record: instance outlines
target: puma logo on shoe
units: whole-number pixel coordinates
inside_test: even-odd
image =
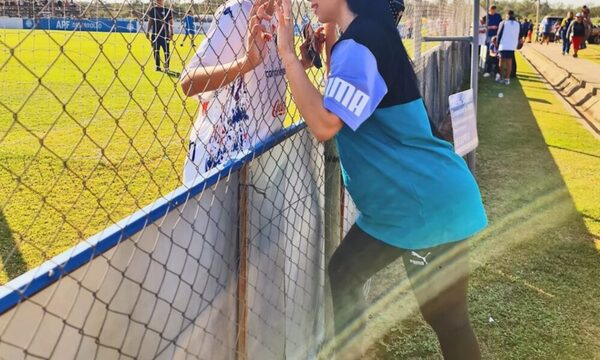
[[[432,252],[428,252],[426,255],[422,256],[417,253],[418,252],[412,251],[411,254],[413,256],[419,259],[412,259],[412,257],[409,261],[410,263],[415,265],[424,266],[428,264],[427,259],[427,258],[431,253]]]

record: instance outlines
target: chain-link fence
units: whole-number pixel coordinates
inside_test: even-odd
[[[451,138],[451,131],[448,113],[448,95],[456,91],[467,82],[470,66],[470,44],[466,42],[449,42],[427,41],[427,37],[456,37],[472,35],[473,9],[473,3],[461,0],[451,1],[414,1],[405,3],[406,9],[398,27],[404,44],[412,58],[419,80],[420,89],[425,101],[429,115],[433,122],[444,135]]]
[[[205,83],[189,97],[179,80],[194,71],[204,71],[213,78],[245,53],[245,40],[252,3],[244,0],[165,3],[161,10],[140,1],[106,2],[40,1],[0,1],[0,83],[0,284],[0,358],[36,358],[244,358],[317,358],[325,338],[325,235],[325,167],[324,150],[304,128],[288,92],[274,43],[270,43],[263,64],[229,82]],[[469,63],[468,45],[423,42],[425,35],[467,35],[472,7],[465,2],[408,2],[399,29],[415,63],[428,109],[437,124],[444,123],[448,95],[460,87]],[[298,46],[302,41],[303,25],[314,20],[308,2],[294,2]],[[342,195],[342,235],[353,222],[355,211],[350,198]],[[324,71],[308,70],[315,84],[324,85]]]

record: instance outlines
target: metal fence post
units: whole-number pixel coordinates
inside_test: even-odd
[[[474,8],[473,13],[472,39],[471,44],[471,73],[470,84],[473,91],[473,101],[475,110],[475,114],[477,114],[478,85],[478,71],[479,53],[478,49],[479,43],[478,39],[479,29],[479,1],[475,0],[473,4]],[[469,168],[473,174],[475,174],[476,168],[476,152],[475,150],[467,154],[467,161]]]
[[[238,245],[239,265],[237,295],[237,339],[236,360],[247,360],[247,322],[248,308],[247,303],[248,263],[248,185],[248,172],[249,167],[247,163],[239,170],[238,203]]]
[[[330,140],[324,143],[325,171],[325,202],[324,206],[325,248],[325,267],[326,267],[332,255],[339,244],[342,232],[341,229],[341,189],[342,185],[341,180],[341,170],[337,148],[335,140]],[[334,333],[333,328],[333,313],[332,304],[329,300],[331,296],[329,283],[329,279],[326,271],[325,282],[325,291],[327,300],[325,303],[325,334],[326,344],[331,345]],[[327,354],[324,355],[328,358]]]
[[[341,235],[341,188],[341,170],[337,148],[335,140],[330,140],[324,143],[325,169],[325,256],[328,261],[339,244]]]
[[[413,3],[415,8],[413,14],[413,28],[412,35],[413,33],[414,56],[414,60],[415,66],[417,70],[421,68],[421,62],[422,28],[422,15],[421,2],[422,1],[418,0]]]

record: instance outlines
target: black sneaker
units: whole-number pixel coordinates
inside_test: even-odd
[[[159,72],[163,71],[162,70],[160,67],[156,67],[155,70]]]

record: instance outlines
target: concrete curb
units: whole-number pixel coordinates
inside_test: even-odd
[[[541,53],[530,47],[524,47],[521,53],[543,77],[564,97],[567,102],[571,105],[586,119],[589,124],[596,132],[600,133],[600,87],[596,84],[591,84],[583,80],[577,78],[574,74],[563,68]]]

